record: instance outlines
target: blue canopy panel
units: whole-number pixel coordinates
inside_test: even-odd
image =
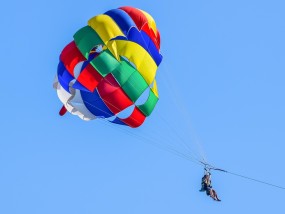
[[[65,67],[63,63],[62,62],[61,60],[58,65],[57,72],[58,80],[60,84],[66,91],[70,93],[69,88],[69,84],[74,78],[68,71]]]
[[[78,81],[77,81],[71,86],[75,89],[77,89],[81,91],[92,92],[84,86]]]
[[[105,15],[107,15],[111,17],[116,23],[124,34],[127,35],[129,31],[132,27],[136,27],[136,25],[130,16],[124,11],[120,9],[114,9],[106,12]]]
[[[128,40],[136,43],[140,45],[151,55],[157,66],[161,63],[162,59],[162,55],[161,55],[153,42],[149,36],[143,31],[138,31],[138,29],[136,28],[131,28],[127,36]]]
[[[127,124],[122,121],[117,117],[115,119],[111,121],[112,120],[108,120],[109,122],[121,125],[126,125],[127,127]]]
[[[105,104],[99,95],[97,89],[92,93],[93,92],[79,91],[81,92],[81,96],[85,106],[91,113],[97,117],[101,117],[106,118],[114,116],[114,115]]]

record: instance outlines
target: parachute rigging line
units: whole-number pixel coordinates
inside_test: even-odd
[[[284,187],[270,183],[263,181],[253,178],[242,175],[235,173],[223,170],[225,171],[222,172],[225,172],[235,176],[241,177],[245,179],[249,180],[263,184],[277,188],[285,190],[285,187]]]
[[[217,168],[211,165],[204,162],[199,162],[202,164],[204,164],[205,168],[205,169],[218,171],[226,173],[239,177],[256,182],[266,185],[277,188],[284,190],[285,190],[285,187],[284,187],[277,185],[267,182],[257,179],[242,175],[232,172],[219,168]]]
[[[183,116],[188,119],[185,120],[185,124],[189,129],[191,133],[191,137],[193,142],[196,146],[197,147],[200,158],[204,161],[206,161],[206,157],[202,144],[198,138],[198,137],[191,123],[190,124],[191,119],[185,103],[181,97],[180,94],[177,89],[173,84],[172,78],[169,75],[169,70],[167,66],[165,67],[162,63],[162,68],[165,72],[163,73],[166,75],[162,75],[162,79],[163,78],[166,80],[161,82],[166,83],[167,83],[167,85],[166,89],[168,89],[170,94],[172,94],[173,95],[168,97],[172,98],[173,102],[183,115]]]
[[[196,158],[191,156],[192,155],[182,153],[182,152],[177,150],[170,145],[158,143],[155,139],[149,138],[148,138],[145,136],[140,136],[129,131],[125,129],[124,130],[124,131],[130,135],[131,135],[142,138],[140,140],[144,142],[152,142],[157,145],[156,146],[180,157],[188,160],[194,163],[201,165],[200,161]],[[108,113],[101,109],[96,106],[95,106],[90,103],[86,102],[87,103],[95,108],[96,108],[102,111],[107,114],[109,114]],[[117,127],[119,126],[115,127],[123,130],[123,128],[124,127]],[[107,100],[101,99],[104,100],[105,102],[109,102]],[[106,123],[112,127],[111,124]],[[111,103],[109,104],[113,106]],[[114,108],[116,108],[115,105]],[[136,119],[134,118],[133,118],[134,120]]]

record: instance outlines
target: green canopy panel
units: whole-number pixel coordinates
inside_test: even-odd
[[[147,100],[144,104],[137,106],[146,116],[149,116],[152,112],[155,106],[158,101],[158,97],[151,91],[153,90],[150,90],[149,96]]]
[[[138,71],[136,71],[132,73],[132,74],[129,78],[122,86],[122,87],[125,92],[133,102],[136,102],[137,100],[143,93],[148,87],[148,85],[141,75]]]
[[[87,60],[91,50],[95,47],[99,45],[104,45],[103,41],[101,39],[97,33],[89,26],[85,26],[76,32],[73,37],[76,44],[76,45],[80,51],[85,57]]]
[[[119,66],[111,72],[121,86],[125,84],[133,73],[136,72],[137,72],[129,63],[124,60],[123,59],[120,63],[120,66]]]
[[[104,50],[96,57],[89,63],[104,77],[108,74],[113,72],[116,69],[121,66],[121,63],[115,58],[113,56],[110,52],[109,50]]]

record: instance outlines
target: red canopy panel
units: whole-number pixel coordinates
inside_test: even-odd
[[[133,104],[133,103],[128,97],[123,90],[119,85],[115,79],[112,74],[109,74],[98,84],[97,89],[99,94],[101,98],[110,110],[112,113],[116,114],[120,112]]]
[[[86,60],[85,58],[78,49],[74,41],[73,41],[67,45],[63,50],[60,56],[60,59],[63,63],[70,74],[74,77],[74,68],[78,63]]]
[[[119,88],[120,88],[119,84],[118,83],[115,79],[112,74],[108,74],[102,81],[98,86],[98,88],[101,88],[97,90],[99,91],[100,90],[99,94],[100,94],[101,98],[102,97],[114,92],[115,91]]]
[[[143,13],[139,10],[135,8],[126,6],[124,7],[122,7],[118,8],[126,12],[132,19],[135,23],[138,29],[141,30],[141,28],[142,28],[144,24],[148,23],[148,20]]]
[[[144,121],[146,117],[137,107],[135,107],[133,112],[132,113],[129,117],[124,119],[119,119],[128,125],[133,128],[135,128],[141,125]]]
[[[146,32],[151,39],[154,43],[158,50],[160,49],[160,35],[158,31],[156,32],[158,33],[153,32],[153,31],[149,26],[147,17],[145,16],[143,12],[142,12],[138,9],[131,7],[130,7],[127,6],[118,8],[126,12],[132,19],[135,23],[138,29],[143,31]]]
[[[88,64],[81,72],[77,79],[82,85],[92,92],[93,92],[98,85],[99,83],[103,78],[95,68],[90,64]]]

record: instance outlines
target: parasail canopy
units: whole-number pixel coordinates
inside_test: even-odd
[[[162,60],[162,56],[160,53],[160,35],[153,18],[146,12],[136,8],[130,7],[121,7],[121,8],[110,10],[103,14],[93,17],[88,21],[88,25],[80,29],[75,33],[71,42],[62,50],[55,80],[54,87],[57,91],[58,97],[64,105],[60,112],[61,115],[68,111],[84,120],[91,120],[97,118],[103,118],[113,123],[135,127],[140,126],[153,111],[158,101],[158,91],[155,78],[158,67]]]

